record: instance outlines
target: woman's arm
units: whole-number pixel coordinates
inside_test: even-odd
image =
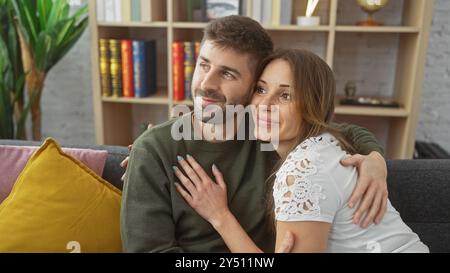
[[[278,234],[283,234],[287,231],[291,232],[295,239],[295,243],[293,247],[292,252],[297,253],[303,253],[324,252],[327,250],[328,240],[331,225],[330,223],[314,221],[294,222],[289,222],[277,221],[276,226],[277,235],[276,242],[276,248],[278,249],[279,245],[282,240]]]

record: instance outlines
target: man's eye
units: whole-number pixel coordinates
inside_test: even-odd
[[[209,70],[209,66],[210,68],[209,64],[204,63],[200,63],[200,67],[204,70],[206,71]]]
[[[224,70],[223,74],[226,79],[234,79],[235,78],[233,74],[229,72],[225,71]]]

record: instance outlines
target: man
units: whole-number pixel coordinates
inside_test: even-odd
[[[187,139],[174,140],[171,134],[172,126],[178,122],[188,122],[191,131],[208,127],[212,129],[223,128],[223,124],[212,124],[208,122],[210,112],[203,115],[188,114],[148,130],[135,141],[130,157],[124,186],[121,215],[121,232],[124,250],[128,252],[227,252],[228,250],[221,238],[212,227],[189,207],[175,189],[175,177],[171,166],[177,166],[177,156],[193,155],[206,170],[214,164],[220,167],[227,184],[229,204],[230,209],[248,233],[261,249],[268,253],[274,251],[275,238],[270,225],[266,222],[265,201],[268,191],[265,186],[267,179],[274,170],[274,163],[279,159],[274,152],[262,152],[260,141],[231,139],[225,141],[215,140],[208,141]],[[273,43],[267,32],[256,22],[249,18],[237,16],[229,16],[214,21],[208,24],[205,30],[199,57],[194,73],[192,87],[196,107],[205,108],[212,105],[222,109],[229,105],[247,105],[253,92],[257,68],[262,60],[273,51]],[[387,199],[386,181],[386,166],[382,155],[382,149],[371,134],[366,130],[355,126],[341,126],[343,132],[360,152],[369,156],[357,156],[350,158],[346,164],[357,165],[360,173],[360,181],[348,205],[360,204],[353,220],[366,226],[374,220],[380,221],[384,213]]]

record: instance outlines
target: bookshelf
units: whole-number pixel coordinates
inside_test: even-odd
[[[371,95],[372,86],[379,85],[382,94],[400,103],[401,108],[365,107],[343,106],[336,102],[335,119],[340,122],[350,122],[369,128],[385,146],[388,158],[395,159],[405,159],[412,158],[421,97],[426,54],[433,7],[433,0],[395,0],[385,15],[381,11],[374,16],[382,15],[386,25],[378,27],[362,27],[352,24],[365,16],[353,1],[339,0],[322,0],[314,14],[321,17],[321,25],[314,27],[303,27],[295,25],[272,26],[264,25],[271,35],[277,47],[296,47],[309,49],[319,55],[332,67],[336,74],[338,95],[343,95],[343,85],[346,80],[354,80],[361,84],[362,95]],[[92,66],[93,100],[97,144],[128,145],[142,132],[141,124],[147,122],[157,124],[168,120],[173,106],[181,104],[192,106],[192,101],[174,101],[172,90],[172,41],[199,41],[206,23],[186,21],[186,0],[153,0],[153,8],[157,8],[154,22],[130,22],[122,23],[97,21],[96,0],[89,0]],[[98,42],[99,38],[124,39],[157,39],[157,55],[158,69],[157,84],[158,90],[156,94],[146,98],[106,98],[101,96],[99,62],[99,47]],[[357,67],[365,64],[370,67],[374,65],[392,72],[374,76],[368,71],[351,70],[353,66]],[[293,0],[293,18],[304,14],[307,0]],[[387,48],[395,49],[396,54],[379,61],[374,56]]]

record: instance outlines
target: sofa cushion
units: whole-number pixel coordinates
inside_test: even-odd
[[[119,227],[121,192],[105,181],[82,163],[63,152],[55,141],[48,138],[44,143],[32,156],[19,176],[10,195],[0,206],[0,252],[67,252],[73,243],[80,246],[80,252],[121,252],[120,228]]]
[[[0,169],[1,176],[0,181],[0,204],[8,196],[11,191],[13,185],[20,173],[23,169],[31,156],[39,147],[23,146],[8,146],[0,145]],[[78,149],[74,148],[63,148],[63,151],[68,154],[81,161],[97,174],[102,177],[105,164],[108,154],[107,150]]]

